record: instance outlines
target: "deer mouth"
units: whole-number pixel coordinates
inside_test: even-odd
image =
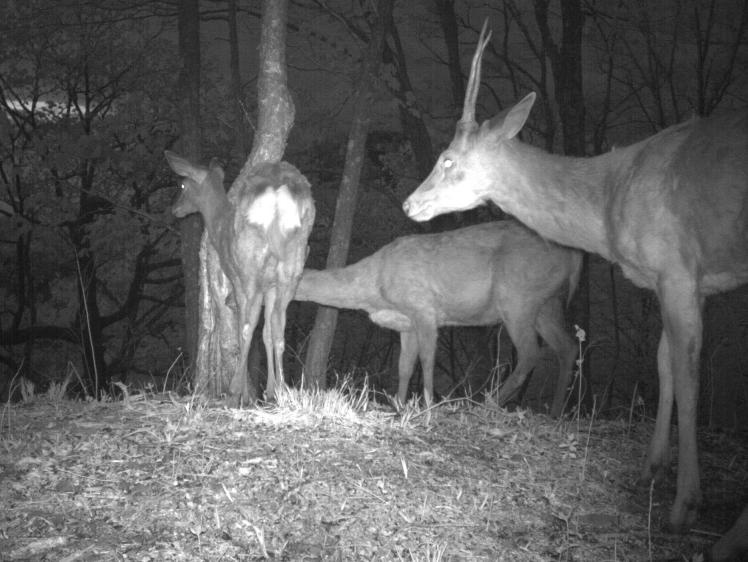
[[[427,203],[423,203],[419,204],[408,199],[403,203],[403,209],[407,216],[411,219],[418,222],[423,222],[429,220],[435,216],[435,214],[433,206]]]
[[[186,217],[189,213],[180,207],[174,207],[172,210],[172,214],[176,217],[181,219],[182,218]]]

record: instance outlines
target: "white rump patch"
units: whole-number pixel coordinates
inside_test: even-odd
[[[252,224],[260,226],[266,230],[272,222],[275,216],[276,202],[276,197],[272,188],[268,188],[258,197],[254,201],[251,205],[248,211],[248,221]]]
[[[267,230],[276,218],[281,232],[286,233],[301,226],[301,219],[297,203],[285,184],[276,189],[268,188],[251,205],[248,212],[248,219],[250,223],[258,225]]]
[[[301,220],[299,208],[288,187],[284,184],[277,189],[277,209],[280,228],[282,232],[288,232],[301,226]]]

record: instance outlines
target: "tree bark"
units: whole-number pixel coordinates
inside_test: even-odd
[[[394,64],[399,88],[398,95],[400,102],[398,106],[401,126],[411,145],[416,163],[416,167],[419,177],[427,177],[435,163],[430,135],[422,117],[422,112],[418,106],[409,76],[404,51],[397,28],[390,12],[390,19],[386,24],[392,39],[394,49],[386,42],[384,46],[385,52],[385,60],[391,59]]]
[[[535,5],[536,20],[540,29],[544,51],[550,60],[555,84],[556,100],[562,127],[562,137],[565,155],[585,156],[585,120],[582,72],[582,54],[581,50],[584,19],[580,0],[565,0],[561,2],[562,34],[560,47],[554,42],[548,22],[548,5],[550,0],[536,0]]]
[[[384,40],[391,17],[394,0],[380,0],[377,4],[377,19],[373,27],[360,81],[355,95],[354,110],[347,146],[346,158],[333,222],[329,252],[326,264],[327,268],[341,267],[346,264],[349,248],[353,217],[356,205],[361,170],[365,154],[365,145],[368,132],[375,79],[378,74],[383,52]],[[328,358],[337,322],[337,309],[320,306],[317,313],[305,359],[304,374],[304,387],[309,388],[325,388]]]
[[[258,125],[254,138],[252,151],[228,193],[230,201],[235,204],[239,187],[249,180],[253,167],[262,161],[280,161],[284,152],[288,136],[293,125],[295,112],[294,105],[286,84],[285,42],[286,38],[287,0],[265,0],[263,6],[262,27],[260,49],[260,68],[258,80]],[[200,305],[201,315],[197,367],[195,384],[198,390],[209,395],[217,396],[228,392],[230,382],[239,362],[239,348],[237,334],[237,319],[232,309],[225,304],[230,285],[220,266],[217,253],[207,239],[207,235],[203,235],[200,252],[201,300]],[[250,398],[259,396],[256,378],[251,378],[249,388]]]
[[[440,21],[447,51],[447,61],[452,89],[452,100],[456,118],[460,116],[464,101],[465,84],[461,65],[459,47],[459,33],[454,8],[454,0],[434,0],[440,17]]]
[[[244,110],[245,106],[241,96],[242,90],[239,53],[239,48],[237,22],[237,0],[228,0],[228,19],[230,54],[231,95],[234,108],[235,150],[242,159],[249,152],[250,142],[249,129],[246,125],[245,112]]]
[[[199,0],[181,0],[178,14],[179,48],[182,59],[182,68],[178,79],[177,92],[181,124],[180,152],[193,161],[199,161],[201,156],[200,87],[200,59]],[[186,365],[190,366],[194,365],[197,352],[199,313],[199,273],[200,269],[199,252],[202,229],[202,218],[196,213],[180,220],[181,248],[185,293],[185,328],[183,350]]]

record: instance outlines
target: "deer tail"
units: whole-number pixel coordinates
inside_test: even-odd
[[[302,213],[301,207],[285,184],[275,189],[268,189],[253,203],[249,213],[249,222],[263,229],[266,235],[270,251],[277,259],[282,260],[286,257],[286,249],[289,239],[295,236],[301,227]]]

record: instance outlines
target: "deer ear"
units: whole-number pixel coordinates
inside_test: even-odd
[[[164,153],[168,163],[174,172],[183,177],[193,177],[196,171],[194,166],[186,159],[170,151],[165,150]]]
[[[536,98],[536,92],[531,92],[520,101],[510,108],[503,111],[489,121],[484,124],[488,129],[492,135],[505,139],[510,139],[515,137],[526,123]]]
[[[223,185],[224,179],[224,172],[223,168],[219,164],[218,158],[213,158],[210,163],[209,168],[208,176],[211,181],[214,181]]]

